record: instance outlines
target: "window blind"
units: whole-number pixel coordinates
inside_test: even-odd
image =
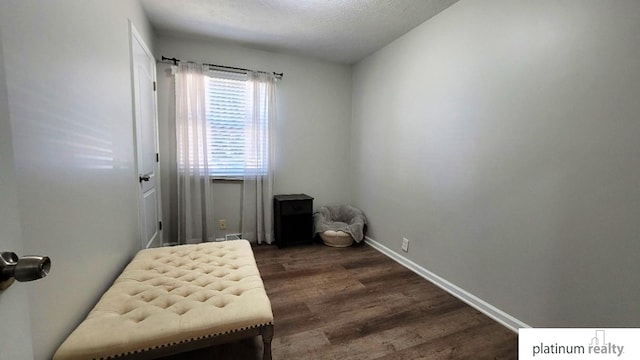
[[[211,176],[223,178],[240,178],[244,175],[245,160],[244,156],[245,136],[245,118],[247,111],[247,93],[248,89],[247,78],[246,74],[239,74],[211,71],[206,79],[206,114],[208,126],[209,170]]]

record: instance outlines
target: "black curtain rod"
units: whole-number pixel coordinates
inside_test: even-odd
[[[243,68],[226,66],[213,64],[203,63],[203,65],[213,67],[224,69],[242,71],[250,72],[254,72],[254,70]],[[174,65],[177,65],[181,60],[174,57],[173,58],[169,58],[164,56],[162,56],[162,61],[169,61],[173,62]],[[282,79],[282,78],[284,74],[282,73],[272,72],[272,74],[276,77],[280,79]],[[262,71],[258,71],[256,72],[268,74],[268,72]]]

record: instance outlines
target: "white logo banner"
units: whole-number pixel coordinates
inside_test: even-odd
[[[519,348],[518,352],[520,360],[569,359],[573,360],[592,359],[604,360],[609,359],[640,359],[640,329],[636,328],[521,328],[519,332]]]

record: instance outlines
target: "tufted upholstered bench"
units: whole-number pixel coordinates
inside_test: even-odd
[[[261,335],[264,343],[264,359],[271,359],[271,341],[273,334],[273,318],[271,306],[263,285],[249,242],[244,239],[224,242],[157,248],[141,250],[106,292],[84,320],[68,337],[53,356],[55,360],[79,359],[140,358],[156,358],[248,337]]]

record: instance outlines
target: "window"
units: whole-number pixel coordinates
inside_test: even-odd
[[[263,147],[268,141],[268,119],[264,104],[265,100],[260,83],[254,84],[248,80],[248,75],[214,71],[210,71],[205,80],[206,113],[208,138],[209,172],[213,178],[242,178],[247,172],[257,175],[263,175],[267,173],[268,162],[266,157],[252,155],[261,151],[255,147]],[[255,115],[253,109],[260,109]]]

